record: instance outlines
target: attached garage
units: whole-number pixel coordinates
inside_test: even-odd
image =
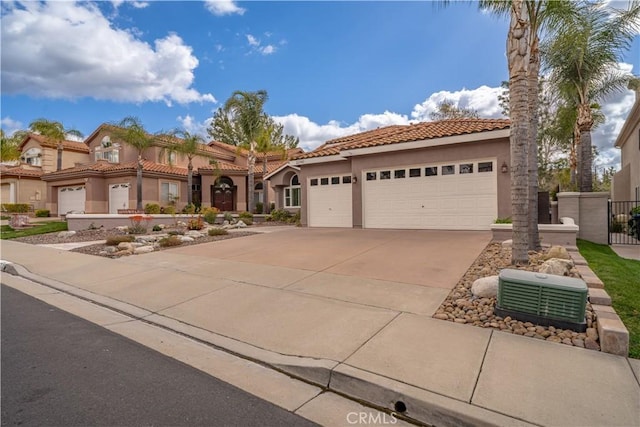
[[[486,230],[498,215],[496,163],[495,159],[483,159],[473,161],[451,162],[440,164],[426,163],[405,167],[385,168],[364,171],[362,180],[363,184],[363,228],[411,229],[449,229]]]
[[[309,226],[318,227],[347,227],[351,228],[353,225],[352,212],[352,180],[351,175],[334,175],[332,176],[316,176],[308,179],[307,192],[309,221]]]
[[[70,212],[84,212],[85,210],[86,191],[84,186],[67,186],[67,187],[58,187],[58,215],[64,215]]]
[[[113,184],[109,185],[109,214],[117,214],[119,209],[129,209],[129,185],[127,182],[122,184]]]

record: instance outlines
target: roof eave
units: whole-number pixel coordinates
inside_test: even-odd
[[[628,139],[629,140],[631,136],[635,126],[640,120],[640,94],[636,95],[636,100],[632,108],[625,121],[621,130],[616,139],[614,146],[620,149]]]

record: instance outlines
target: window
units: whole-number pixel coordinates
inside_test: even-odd
[[[301,190],[298,175],[294,174],[290,181],[290,186],[285,188],[285,207],[293,208],[294,207],[300,207],[300,198]]]
[[[437,176],[438,174],[438,168],[436,167],[426,167],[425,170],[425,176]]]
[[[366,175],[366,180],[369,181],[376,180],[377,176],[377,173],[375,172],[367,172]]]
[[[478,171],[479,173],[486,172],[492,172],[493,170],[493,162],[482,162],[478,163]]]
[[[413,169],[409,169],[409,177],[420,177],[421,175],[421,169],[419,168],[411,168]]]
[[[177,160],[177,153],[174,151],[168,151],[165,155],[166,160],[166,164],[175,165]]]
[[[331,184],[333,184],[331,185],[340,184],[340,177],[332,177],[331,180]]]
[[[316,178],[310,180],[310,185],[313,186],[317,186],[318,184],[318,179]]]
[[[254,201],[258,203],[262,203],[264,202],[263,197],[264,192],[263,189],[263,182],[259,182],[254,185]]]
[[[176,182],[161,182],[160,186],[160,200],[161,204],[172,204],[176,202],[179,198],[179,184]]]
[[[380,180],[387,180],[391,178],[391,172],[389,171],[381,171],[380,174]]]
[[[348,184],[352,182],[352,177],[350,176],[343,176],[342,179],[342,183],[344,184]]]
[[[119,146],[112,143],[109,136],[105,136],[102,140],[100,147],[95,149],[95,161],[105,160],[111,163],[119,163]]]
[[[473,173],[473,164],[471,163],[467,164],[460,164],[459,167],[459,173],[462,174],[469,174]]]
[[[29,148],[22,156],[22,160],[26,163],[33,166],[42,166],[42,154],[40,149],[36,148]]]
[[[321,181],[321,185],[328,185],[329,183],[329,179],[327,178],[321,178],[320,183]]]
[[[402,169],[403,170],[395,170],[394,173],[394,178],[396,179],[400,179],[405,178],[406,170]]]
[[[446,166],[442,166],[442,175],[450,175],[455,174],[455,166],[453,165],[448,165]]]

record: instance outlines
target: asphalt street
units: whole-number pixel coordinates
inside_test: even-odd
[[[5,286],[1,286],[1,389],[2,425],[43,426],[282,426],[307,426],[316,425],[311,422],[182,363],[147,348],[137,343]]]

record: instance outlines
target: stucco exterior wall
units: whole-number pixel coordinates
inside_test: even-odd
[[[11,177],[9,178],[2,178],[2,185],[5,185],[14,191],[14,195],[15,203],[28,204],[32,206],[34,210],[41,209],[46,209],[46,183],[37,178],[15,177]],[[6,200],[2,199],[0,203],[10,203],[10,198]]]
[[[640,123],[637,123],[628,139],[621,149],[621,163],[624,168],[629,168],[629,180],[627,186],[627,194],[624,200],[629,201],[640,200]]]
[[[608,244],[608,203],[609,193],[598,192],[590,193],[567,192],[565,193],[558,193],[558,216],[560,220],[565,217],[572,218],[579,229],[578,237],[582,239],[602,244]]]

